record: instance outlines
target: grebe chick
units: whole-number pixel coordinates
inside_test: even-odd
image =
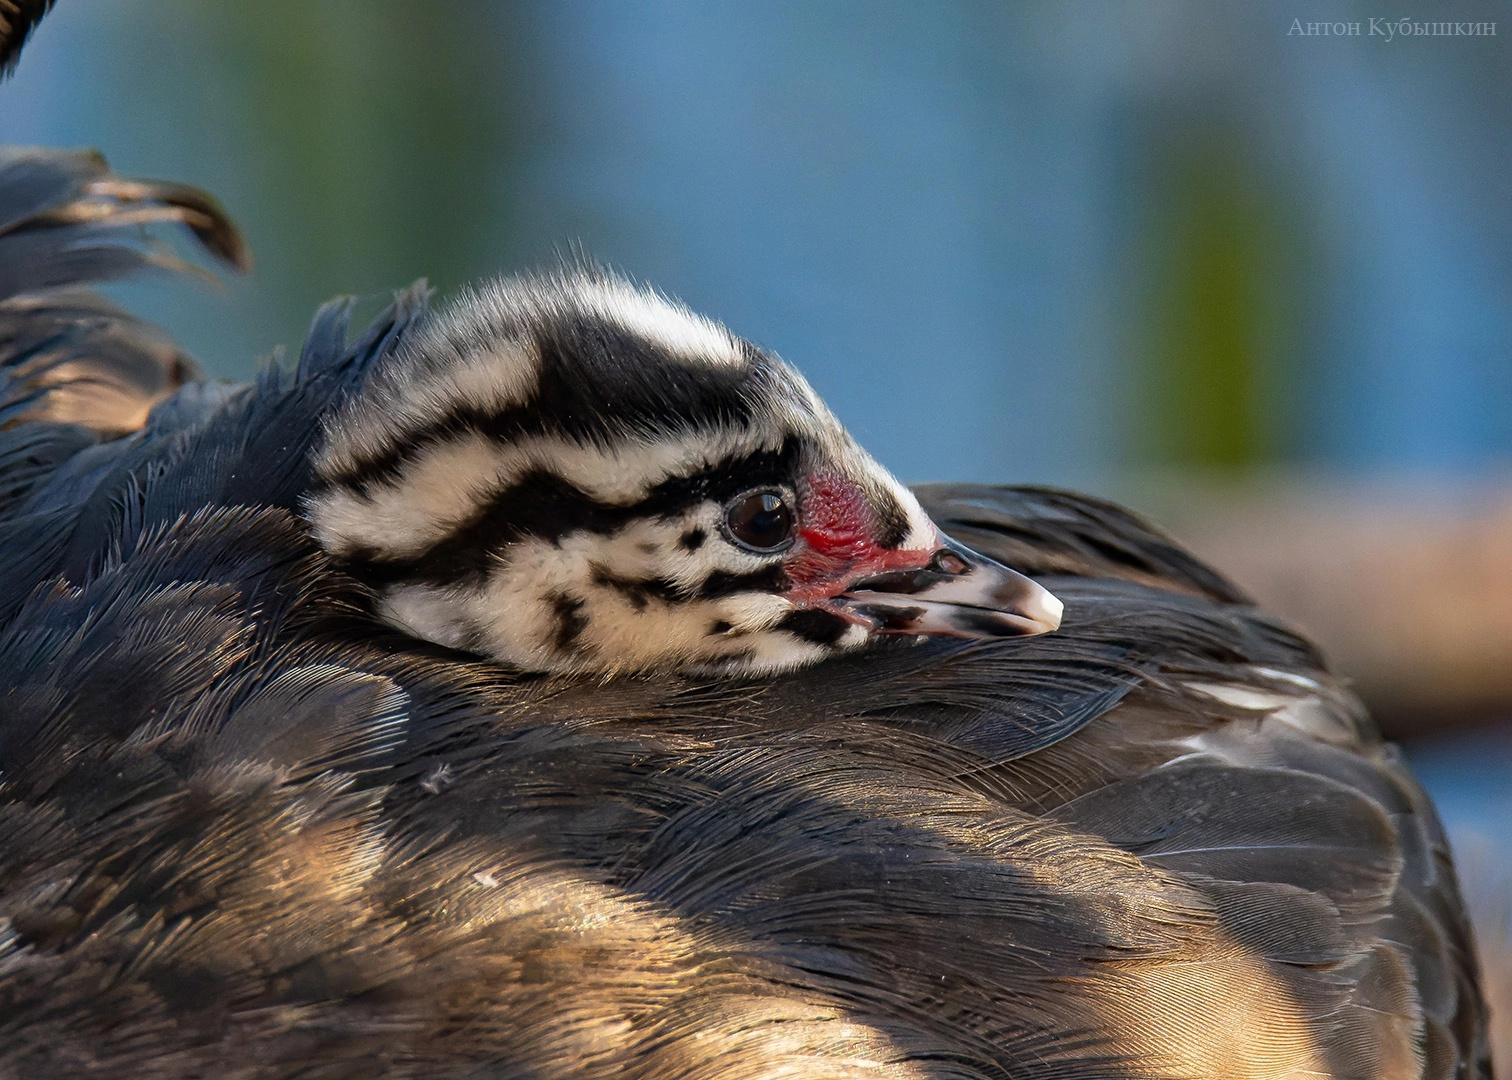
[[[320,543],[378,590],[387,619],[421,638],[489,655],[525,670],[610,673],[655,668],[751,674],[796,668],[889,634],[997,637],[1039,634],[1059,626],[1061,603],[1037,583],[944,537],[910,492],[858,446],[800,375],[778,358],[674,302],[601,271],[499,281],[464,295],[410,339],[329,422],[305,510]]]

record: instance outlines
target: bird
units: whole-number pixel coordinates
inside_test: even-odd
[[[210,382],[164,332],[102,299],[90,286],[140,271],[184,266],[141,229],[184,227],[189,243],[232,269],[250,262],[238,231],[215,200],[184,185],[120,178],[93,152],[27,149],[0,156],[0,907],[0,1077],[470,1077],[1432,1078],[1490,1076],[1473,944],[1445,837],[1428,798],[1317,649],[1152,525],[1109,502],[1047,488],[948,484],[905,489],[859,448],[791,367],[675,302],[606,271],[580,266],[481,286],[435,308],[419,282],[358,330],[346,298],[320,308],[297,359],[241,386]]]
[[[910,492],[860,448],[801,377],[781,360],[667,299],[598,269],[495,282],[466,294],[413,333],[328,422],[304,510],[322,547],[379,590],[387,619],[425,639],[490,655],[523,670],[609,673],[661,667],[748,674],[786,670],[865,644],[879,634],[995,637],[1048,632],[1059,625],[1061,602],[1037,583],[944,537]]]

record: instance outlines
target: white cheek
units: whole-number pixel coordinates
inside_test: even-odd
[[[681,521],[642,520],[631,524],[608,539],[588,534],[578,534],[563,541],[564,547],[579,554],[581,558],[619,577],[627,579],[667,578],[679,581],[670,570],[678,563],[679,541],[688,527]]]
[[[831,654],[830,648],[797,639],[785,634],[762,634],[746,640],[743,644],[746,656],[742,658],[738,670],[751,674],[772,674],[793,669],[820,660]]]
[[[608,661],[608,667],[627,669],[650,666],[694,655],[708,647],[710,621],[697,610],[702,604],[669,606],[654,601],[639,610],[617,595],[599,591],[589,597],[585,606],[588,622],[582,638],[596,656]]]
[[[476,628],[487,652],[511,662],[534,667],[561,669],[627,670],[675,661],[708,649],[712,624],[724,616],[715,602],[666,603],[652,596],[639,603],[624,591],[602,583],[605,573],[629,582],[659,578],[660,556],[682,533],[677,523],[642,522],[611,536],[585,532],[568,535],[555,544],[532,540],[512,545],[484,587],[466,598],[467,622]],[[557,609],[564,604],[573,605],[578,629],[565,648],[560,639],[563,623]]]
[[[751,632],[768,629],[778,623],[793,610],[793,604],[782,597],[769,594],[747,593],[729,597],[712,604],[723,619],[740,631]]]
[[[863,642],[866,632],[854,626],[835,645],[819,646],[776,628],[794,608],[783,596],[753,590],[701,600],[669,600],[657,594],[658,581],[697,586],[713,571],[748,573],[771,565],[771,560],[734,549],[716,530],[721,507],[708,503],[677,519],[640,521],[615,534],[574,533],[555,543],[529,539],[508,546],[485,581],[477,587],[400,586],[392,590],[384,603],[387,618],[420,636],[455,647],[480,649],[502,661],[538,670],[613,671],[704,663],[716,666],[727,657],[735,670],[752,673],[786,670]],[[693,530],[703,530],[704,540],[689,552],[684,539]],[[633,587],[636,582],[650,583],[642,594]],[[626,584],[606,582],[606,575]]]
[[[582,575],[574,571],[581,560],[543,541],[531,540],[510,546],[508,563],[501,562],[482,587],[465,595],[466,623],[474,629],[481,646],[491,655],[526,667],[545,668],[558,667],[556,641],[560,625],[557,609],[558,598],[573,600]]]
[[[452,591],[420,585],[407,585],[393,588],[384,595],[380,603],[380,613],[385,620],[418,637],[452,647],[462,647],[467,637],[467,630],[464,599]]]
[[[845,630],[837,641],[835,647],[842,650],[854,649],[866,643],[870,637],[870,632],[864,627],[860,625],[851,625]]]

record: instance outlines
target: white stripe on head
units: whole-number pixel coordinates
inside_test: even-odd
[[[425,447],[403,462],[401,474],[395,481],[374,486],[365,493],[339,486],[309,496],[305,511],[318,541],[328,550],[341,555],[365,549],[396,557],[414,556],[429,548],[475,515],[490,495],[499,449],[483,435],[472,433],[447,442]]]
[[[553,310],[570,315],[582,314],[595,317],[657,347],[670,358],[694,366],[739,367],[746,363],[740,342],[725,327],[688,309],[685,305],[650,289],[642,289],[615,275],[558,279],[545,295]]]
[[[539,354],[534,342],[501,338],[461,353],[446,337],[444,325],[422,327],[391,362],[371,378],[360,394],[328,422],[325,443],[315,459],[317,474],[327,478],[357,466],[362,460],[381,456],[409,441],[418,430],[444,423],[462,408],[472,413],[499,411],[525,402],[538,382]]]

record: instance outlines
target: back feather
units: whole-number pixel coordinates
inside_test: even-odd
[[[52,7],[57,0],[0,0],[0,79],[5,78],[14,68],[25,42],[40,21]]]
[[[246,268],[249,258],[238,232],[211,198],[183,185],[124,180],[111,173],[103,158],[92,151],[0,148],[0,367],[6,376],[0,394],[0,470],[8,479],[0,498],[16,498],[27,486],[29,464],[69,454],[94,437],[107,440],[142,427],[152,406],[198,375],[198,367],[161,332],[80,286],[114,280],[147,268],[186,270],[188,265],[146,238],[143,225],[174,223],[186,225],[207,250],[238,270]],[[21,434],[12,434],[22,424],[36,425]]]

